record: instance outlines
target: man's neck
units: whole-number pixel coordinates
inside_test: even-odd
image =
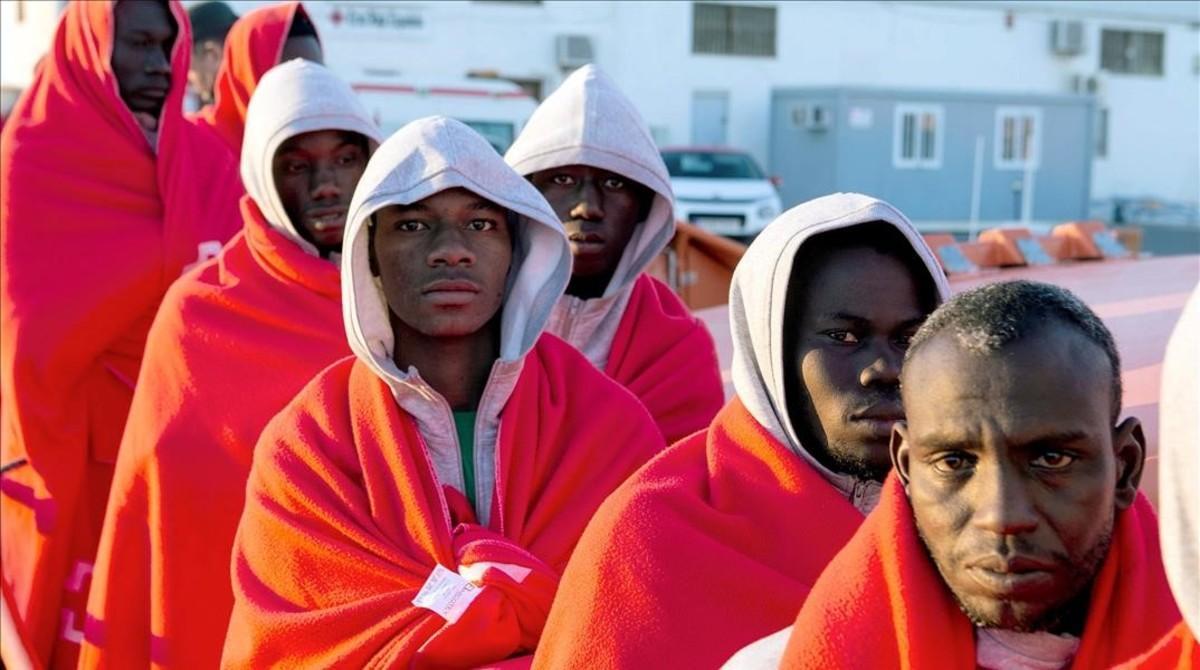
[[[604,293],[611,279],[611,274],[592,277],[572,277],[566,290],[566,294],[582,300],[588,300],[601,297]]]
[[[460,337],[429,337],[408,327],[392,316],[392,324],[395,341],[394,361],[401,370],[407,370],[409,366],[416,367],[425,381],[446,400],[453,411],[477,410],[492,367],[499,354],[499,317],[475,333]]]

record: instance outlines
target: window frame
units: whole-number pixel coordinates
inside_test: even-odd
[[[691,53],[695,55],[718,56],[736,56],[754,58],[778,58],[779,46],[779,7],[774,4],[747,4],[705,0],[692,2],[691,31]],[[769,48],[761,51],[749,51],[736,39],[738,32],[734,29],[738,22],[737,13],[742,12],[751,13],[757,11],[769,12],[771,17],[770,26],[771,27]],[[699,37],[697,15],[702,11],[701,7],[721,8],[723,14],[724,50],[701,48],[707,45]]]
[[[1161,30],[1136,29],[1113,27],[1101,27],[1098,69],[1102,71],[1119,75],[1151,77],[1165,77],[1166,59],[1166,32]],[[1126,54],[1131,47],[1130,43],[1135,39],[1144,40],[1146,36],[1158,37],[1158,48],[1157,59],[1149,63],[1149,69],[1142,69],[1148,59],[1144,41],[1140,44],[1142,51],[1135,51],[1132,59],[1123,54],[1120,63],[1106,62],[1105,56],[1108,51],[1105,47],[1106,35],[1121,35],[1125,46],[1124,50]]]
[[[945,142],[945,108],[943,104],[929,103],[906,103],[895,103],[893,121],[892,163],[895,169],[916,169],[937,170],[942,168]],[[933,139],[933,156],[928,158],[922,157],[922,147],[920,122],[925,115],[932,115],[935,120]],[[904,118],[910,115],[914,116],[913,154],[911,158],[903,156],[904,128]]]
[[[1043,127],[1042,108],[1032,106],[997,106],[995,113],[995,121],[993,141],[993,165],[995,170],[1015,170],[1024,171],[1027,167],[1034,171],[1040,167]],[[1009,118],[1018,119],[1033,119],[1033,140],[1031,149],[1025,158],[1004,158],[1004,121]]]

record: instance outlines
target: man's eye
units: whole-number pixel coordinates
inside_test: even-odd
[[[625,188],[625,183],[622,179],[614,177],[606,178],[602,183],[603,187],[610,190],[619,190]]]
[[[968,455],[960,452],[951,452],[938,457],[933,463],[934,469],[944,474],[953,474],[965,471],[971,467],[973,463],[973,459]]]
[[[848,344],[855,344],[859,342],[859,340],[856,335],[849,331],[845,330],[832,330],[825,333],[826,336],[838,342]]]
[[[359,162],[360,158],[359,154],[356,152],[341,155],[338,159],[340,165],[350,165]]]
[[[551,180],[553,184],[560,186],[572,186],[575,182],[574,178],[569,175],[561,174],[553,176]]]
[[[1036,467],[1049,470],[1057,470],[1065,468],[1075,461],[1075,457],[1061,451],[1049,450],[1042,453],[1033,460],[1032,464]]]
[[[308,164],[301,162],[290,162],[285,165],[285,171],[290,174],[300,174],[308,169]]]
[[[400,221],[395,224],[395,229],[402,232],[417,232],[428,228],[424,222],[413,220],[403,220],[405,221]]]
[[[495,222],[487,219],[476,219],[471,221],[467,225],[467,229],[476,232],[483,232],[493,230],[497,227]]]
[[[912,339],[916,333],[909,332],[900,335],[895,338],[895,342],[897,346],[903,349],[907,349],[911,344]]]

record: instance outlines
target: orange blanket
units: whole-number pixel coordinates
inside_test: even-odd
[[[236,157],[240,156],[246,115],[250,99],[261,77],[279,61],[296,12],[304,12],[300,2],[285,2],[254,10],[239,18],[226,36],[222,61],[214,85],[215,98],[213,104],[202,109],[195,117],[195,121],[216,133]]]
[[[769,435],[736,398],[719,413],[708,430],[672,446],[617,491],[598,512],[567,570],[535,661],[536,668],[567,668],[718,667],[740,648],[789,624],[823,568],[859,526],[864,517],[808,464]]]
[[[525,358],[523,370],[501,415],[496,460],[496,490],[489,528],[479,526],[463,495],[438,483],[414,421],[399,409],[388,387],[362,363],[349,358],[325,371],[265,428],[256,455],[234,553],[235,604],[222,662],[229,667],[464,667],[499,661],[535,650],[562,571],[586,523],[604,498],[635,469],[662,448],[657,428],[633,396],[604,376],[570,346],[545,334]],[[446,617],[412,603],[429,579],[424,596],[469,605],[461,612],[446,611]],[[464,573],[474,586],[464,588],[454,575]],[[431,589],[440,574],[443,590]]]
[[[667,444],[671,444],[707,426],[724,403],[724,394],[715,344],[705,325],[692,314],[669,287],[644,272],[634,283],[631,296],[614,337],[606,368],[606,373],[640,398],[662,431]]]
[[[880,502],[863,527],[831,563],[799,613],[782,668],[974,668],[976,663],[975,632],[972,624],[960,610],[925,551],[917,533],[910,504],[897,477],[893,476],[885,485]],[[1155,515],[1149,501],[1140,493],[1132,508],[1117,514],[1111,549],[1094,582],[1090,608],[1073,668],[1107,668],[1142,653],[1180,620],[1162,568]]]
[[[269,226],[249,196],[242,199],[245,228],[215,261],[176,283],[168,294],[151,331],[140,379],[121,447],[90,597],[82,667],[217,667],[233,602],[228,562],[242,509],[254,444],[265,425],[323,368],[350,353],[342,326],[338,265],[312,256]]]
[[[235,164],[214,137],[182,119],[182,104],[191,46],[186,11],[174,0],[169,6],[179,28],[171,53],[171,86],[159,121],[157,155],[119,95],[110,60],[114,34],[112,2],[71,2],[60,19],[51,47],[4,127],[0,149],[0,398],[0,462],[3,466],[0,524],[3,574],[38,655],[45,661],[58,639],[63,656],[55,652],[55,665],[71,665],[81,636],[83,607],[114,461],[148,329],[162,295],[186,266],[216,252],[237,230],[236,198],[241,189]]]

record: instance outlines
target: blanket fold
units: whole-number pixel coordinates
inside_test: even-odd
[[[662,431],[667,444],[672,444],[707,426],[725,402],[714,340],[701,320],[695,317],[669,287],[644,272],[633,283],[632,292],[614,337],[605,370],[609,376],[626,387],[641,400]]]
[[[638,668],[668,663],[673,667],[717,667],[738,649],[787,625],[822,569],[859,525],[863,516],[810,466],[770,435],[735,398],[722,409],[709,428],[669,448],[617,490],[597,513],[567,569],[533,665],[540,668]]]

